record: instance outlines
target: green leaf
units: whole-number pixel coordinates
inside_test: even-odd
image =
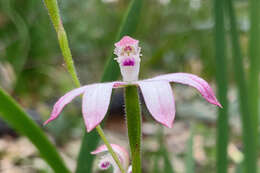
[[[82,139],[82,141],[81,148],[79,153],[77,166],[76,173],[92,173],[92,166],[94,158],[95,157],[89,153],[94,150],[97,146],[99,141],[99,137],[97,133],[93,131],[89,133],[85,133]],[[136,30],[140,17],[140,13],[143,0],[132,0],[125,15],[116,38],[115,41],[119,40],[123,35],[127,35],[132,36]],[[113,46],[111,49],[111,55],[108,60],[102,77],[101,82],[112,81],[116,80],[119,76],[120,74],[120,70],[118,66],[114,60],[113,50]]]
[[[191,128],[191,134],[187,144],[186,162],[186,173],[193,173],[195,172],[194,167],[195,169],[194,164],[193,149],[193,141],[194,135],[193,128]]]
[[[7,16],[14,25],[17,31],[18,35],[18,39],[17,46],[9,46],[11,47],[8,52],[7,50],[6,58],[12,65],[18,77],[22,70],[25,63],[28,57],[28,54],[30,46],[30,39],[29,34],[28,27],[25,21],[19,13],[15,10],[14,5],[14,1],[12,0],[8,0],[10,1],[0,1],[0,5],[1,9],[6,16]]]
[[[1,88],[0,89],[0,117],[2,118],[12,127],[18,132],[24,135],[29,138],[29,139],[38,149],[41,155],[52,168],[55,172],[69,173],[70,172],[65,165],[53,144],[50,142],[44,133],[37,125],[33,120],[31,120],[24,110]]]
[[[153,173],[157,173],[160,172],[159,165],[160,155],[161,154],[157,153],[152,156],[153,160]]]
[[[164,162],[164,171],[162,172],[167,173],[174,173],[174,170],[172,165],[171,162],[169,155],[169,153],[166,148],[165,145],[162,145],[161,152]]]
[[[242,163],[237,164],[235,169],[235,173],[243,173],[244,171],[243,172],[244,168],[244,162],[240,162]]]
[[[228,16],[230,20],[230,30],[232,46],[232,51],[233,55],[232,58],[234,66],[235,78],[238,86],[240,110],[241,114],[242,126],[243,134],[244,154],[245,158],[244,162],[246,173],[256,173],[257,168],[257,142],[258,136],[256,136],[257,132],[257,122],[254,122],[257,118],[253,116],[252,112],[251,112],[249,104],[248,87],[246,82],[245,73],[243,67],[243,62],[241,50],[239,42],[239,37],[237,29],[236,18],[233,6],[232,0],[228,0],[226,1]]]
[[[260,24],[259,20],[260,16],[260,11],[259,13],[260,5],[260,1],[258,0],[251,0],[249,1],[250,7],[250,27],[249,48],[250,65],[249,72],[249,99],[250,105],[249,103],[252,118],[252,122],[251,124],[253,127],[254,139],[258,139],[259,137],[259,105],[259,83],[260,55],[260,51],[259,47],[260,43],[260,29],[259,31]],[[257,164],[257,157],[259,153],[258,147],[259,143],[258,140],[255,140],[254,148],[251,150],[255,150],[253,161],[255,172],[257,172]]]
[[[214,0],[215,24],[215,44],[216,72],[216,78],[218,94],[218,98],[223,107],[222,109],[218,109],[217,130],[217,164],[216,162],[217,168],[217,173],[227,173],[228,160],[227,157],[227,149],[229,133],[228,126],[228,102],[227,95],[228,79],[227,81],[228,74],[227,70],[226,49],[226,43],[224,21],[225,0]]]
[[[174,167],[172,165],[171,160],[169,156],[169,151],[168,153],[167,148],[164,142],[164,138],[163,129],[161,128],[159,128],[157,135],[157,141],[159,141],[159,146],[160,146],[159,150],[156,155],[157,156],[157,160],[159,160],[158,157],[162,157],[164,163],[164,167],[163,172],[166,173],[174,173],[175,171],[174,172]],[[158,167],[157,169],[159,169]]]

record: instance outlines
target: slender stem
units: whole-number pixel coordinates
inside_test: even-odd
[[[67,69],[71,76],[74,82],[77,87],[80,87],[80,81],[79,81],[72,57],[68,42],[67,35],[63,26],[62,21],[59,14],[59,10],[57,0],[44,0],[46,7],[47,8],[52,22],[57,33],[58,38],[60,47],[62,52],[65,63],[67,67]]]
[[[128,134],[131,152],[132,160],[132,172],[135,173],[141,173],[141,114],[139,101],[138,90],[136,86],[127,86],[125,89],[125,100],[126,114],[127,122]]]
[[[97,131],[104,143],[108,149],[108,150],[112,156],[119,168],[121,172],[121,173],[125,173],[125,171],[118,157],[114,151],[113,150],[110,144],[106,138],[104,133],[100,125],[99,124],[96,128]]]
[[[59,14],[59,10],[57,0],[44,0],[45,4],[47,8],[51,19],[58,36],[59,43],[67,68],[67,69],[71,76],[76,86],[79,87],[81,85],[75,68],[68,42],[67,35],[64,28]],[[113,150],[111,146],[106,138],[104,133],[100,125],[96,126],[97,131],[107,147],[110,153],[119,167],[122,173],[126,173],[122,166],[119,160]]]

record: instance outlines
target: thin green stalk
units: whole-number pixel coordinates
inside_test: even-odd
[[[118,157],[114,151],[113,150],[110,144],[106,138],[104,133],[100,125],[99,124],[96,128],[97,131],[99,135],[108,149],[108,150],[117,164],[121,172],[121,173],[125,173],[125,171]]]
[[[228,136],[229,131],[228,124],[228,111],[227,88],[228,84],[227,79],[227,68],[226,51],[225,47],[226,47],[225,35],[224,22],[224,4],[225,0],[215,0],[215,5],[214,3],[215,11],[215,40],[216,72],[216,78],[218,93],[218,98],[223,107],[222,109],[218,109],[217,130],[217,173],[227,173],[228,160],[227,159],[227,149],[229,134]]]
[[[136,86],[127,86],[124,91],[125,91],[125,107],[127,123],[128,135],[131,152],[132,164],[132,172],[135,173],[141,173],[141,113],[139,100],[138,89]]]
[[[252,124],[254,132],[254,138],[257,139],[259,138],[258,130],[259,118],[258,119],[259,113],[259,79],[260,57],[260,51],[259,47],[260,43],[260,21],[259,23],[260,15],[260,11],[259,13],[260,5],[260,1],[258,0],[251,0],[249,1],[250,5],[250,23],[251,23],[250,27],[249,48],[250,65],[249,72],[249,89],[250,87],[249,93],[250,105],[249,103],[251,114],[252,112]],[[254,164],[257,173],[257,156],[259,152],[257,149],[258,144],[258,140],[256,140],[255,147],[256,147],[255,154],[255,160]]]
[[[256,137],[256,128],[255,126],[257,122],[253,122],[255,121],[255,117],[252,116],[252,112],[250,111],[249,102],[248,92],[243,65],[241,49],[239,43],[239,35],[237,29],[235,14],[234,12],[232,0],[227,0],[227,9],[230,21],[230,28],[231,38],[233,49],[232,48],[233,54],[233,61],[235,73],[235,78],[238,86],[239,94],[240,107],[242,123],[243,134],[244,154],[244,159],[245,169],[247,173],[256,173],[257,161],[257,145],[256,145],[258,137]]]
[[[80,82],[78,78],[77,74],[72,57],[66,33],[64,28],[59,14],[59,10],[57,0],[44,0],[45,4],[47,8],[58,37],[60,47],[66,64],[68,72],[69,72],[74,82],[77,87],[80,87]],[[121,165],[111,146],[105,136],[100,126],[97,126],[97,131],[108,148],[109,151],[112,156],[119,167],[122,173],[124,173],[124,170]]]
[[[59,43],[64,59],[67,69],[71,76],[74,82],[77,87],[80,87],[80,82],[77,76],[77,74],[72,57],[68,42],[67,35],[64,29],[61,18],[60,17],[58,5],[57,0],[44,0],[46,6],[49,13],[49,15],[56,31],[57,33]]]

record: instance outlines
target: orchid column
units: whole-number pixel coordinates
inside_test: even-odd
[[[125,107],[127,123],[128,134],[130,147],[131,151],[132,165],[132,172],[137,173],[141,173],[141,115],[140,106],[139,102],[138,89],[136,85],[131,85],[131,82],[134,82],[138,80],[139,71],[140,65],[140,48],[138,45],[138,40],[132,39],[131,37],[125,36],[124,38],[114,45],[116,46],[115,53],[118,57],[116,59],[119,64],[122,76],[124,81],[129,83],[129,86],[125,87]]]

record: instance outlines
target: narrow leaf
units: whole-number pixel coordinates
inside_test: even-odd
[[[228,110],[227,89],[228,85],[227,78],[227,70],[226,49],[226,45],[224,21],[224,10],[225,0],[214,0],[215,24],[215,44],[216,72],[216,78],[218,94],[218,98],[223,107],[222,109],[218,109],[217,130],[217,164],[216,162],[217,168],[217,173],[227,173],[227,169],[228,163],[227,157],[228,133],[229,133],[228,126]]]
[[[192,129],[194,128],[191,129],[191,134],[187,144],[186,162],[186,173],[193,173],[195,172],[194,167],[195,169],[194,164],[193,149],[193,143],[194,133]]]
[[[241,49],[239,43],[239,37],[237,29],[236,18],[234,11],[232,0],[227,0],[226,2],[228,14],[230,21],[230,31],[232,44],[232,48],[233,56],[232,56],[234,67],[235,78],[238,86],[239,96],[239,100],[242,124],[243,134],[244,154],[245,158],[244,162],[245,166],[245,169],[247,173],[256,173],[257,159],[257,148],[256,141],[259,137],[256,137],[256,122],[254,122],[255,118],[255,117],[252,116],[252,112],[250,110],[249,103],[248,90],[246,82],[245,73],[243,67],[243,63]]]
[[[162,156],[164,161],[164,173],[172,173],[176,172],[174,170],[169,156],[169,152],[167,150],[165,145],[162,145],[161,152],[162,152]]]
[[[29,118],[29,117],[17,103],[1,88],[0,89],[0,117],[4,119],[7,123],[17,131],[29,138],[29,139],[38,149],[41,155],[52,168],[55,172],[69,173],[70,172],[65,165],[53,144],[49,141],[47,137],[42,130],[38,127],[36,123]]]
[[[259,126],[258,128],[259,120],[259,80],[260,58],[260,51],[259,47],[260,43],[260,21],[259,23],[260,13],[259,11],[260,7],[260,1],[258,0],[251,0],[249,1],[250,7],[250,27],[249,48],[250,65],[249,72],[249,89],[250,87],[249,93],[250,105],[249,103],[252,118],[252,122],[254,137],[252,138],[257,139],[259,138]],[[257,172],[257,158],[259,151],[257,146],[260,144],[258,144],[258,140],[253,141],[255,142],[253,150],[255,149],[254,158],[253,157],[254,160],[251,166],[254,166],[255,172]]]

